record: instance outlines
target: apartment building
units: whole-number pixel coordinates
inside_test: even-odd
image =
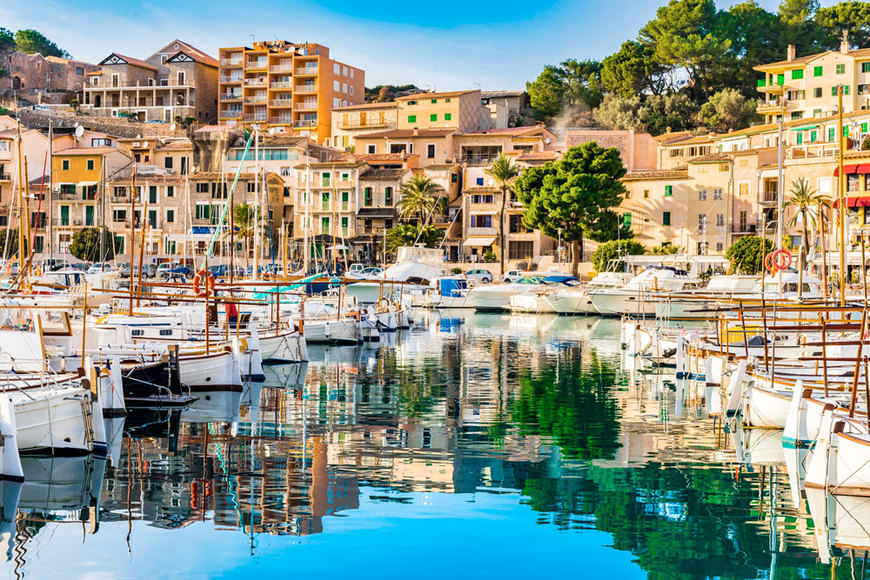
[[[93,115],[118,117],[121,113],[133,115],[143,122],[152,121],[171,122],[177,118],[193,117],[200,124],[212,123],[217,117],[218,65],[217,60],[189,44],[176,39],[143,60],[116,53],[111,54],[100,62],[101,71],[88,73],[88,82],[84,91],[83,110]]]
[[[462,91],[435,93],[422,93],[400,97],[396,99],[398,110],[398,129],[452,129],[462,132],[468,132],[491,128],[491,111],[482,103],[481,90]]]
[[[357,135],[354,140],[356,153],[370,155],[395,154],[419,155],[419,167],[425,167],[432,164],[443,164],[453,159],[454,144],[453,140],[457,133],[457,129],[418,129],[398,129],[361,134]]]
[[[526,118],[531,118],[531,111],[528,94],[524,91],[481,91],[481,104],[490,111],[490,128],[501,129],[522,125]]]
[[[788,46],[785,60],[760,65],[754,69],[763,73],[765,78],[758,80],[758,89],[764,100],[758,109],[768,123],[774,122],[781,116],[788,120],[795,120],[829,116],[836,114],[838,101],[837,86],[843,86],[843,111],[847,113],[867,109],[870,105],[870,47],[851,51],[848,41],[844,40],[839,51],[832,51],[797,57],[793,45]]]
[[[17,195],[17,176],[19,172],[20,163],[17,122],[13,120],[7,125],[8,129],[0,130],[0,227],[6,227],[10,220],[10,200],[14,204],[13,195]],[[41,180],[46,168],[44,162],[49,150],[49,138],[36,130],[27,129],[22,126],[20,135],[21,139],[20,155],[29,161],[26,166],[27,182]],[[48,187],[48,176],[45,180],[45,187]]]
[[[384,262],[384,251],[385,233],[397,223],[398,215],[396,205],[401,198],[403,185],[413,176],[412,170],[405,167],[393,167],[377,168],[369,166],[360,173],[359,180],[360,193],[356,206],[356,221],[355,236],[352,241],[362,250],[362,255],[369,261]]]
[[[499,129],[485,129],[455,135],[452,140],[453,144],[453,149],[451,158],[458,162],[474,165],[488,165],[500,155],[504,153],[517,159],[532,154],[538,154],[550,151],[556,144],[556,137],[542,125]]]
[[[279,40],[253,43],[250,47],[229,47],[220,49],[220,78],[219,119],[222,124],[244,127],[250,127],[255,124],[274,133],[286,133],[297,136],[306,136],[321,144],[330,140],[332,109],[364,103],[365,93],[365,74],[362,69],[331,59],[327,47],[312,43],[293,43]]]
[[[368,103],[337,108],[332,111],[332,127],[330,140],[327,144],[345,150],[352,149],[357,152],[356,147],[355,137],[362,134],[380,131],[387,131],[396,129],[398,121],[398,106],[394,101],[385,103]]]

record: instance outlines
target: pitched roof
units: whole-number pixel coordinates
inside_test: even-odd
[[[519,161],[541,161],[554,160],[558,158],[558,152],[554,151],[542,151],[540,152],[534,152],[524,153],[518,156],[517,159]]]
[[[653,139],[661,144],[665,144],[691,138],[695,135],[690,131],[679,131],[677,132],[667,132],[657,136]]]
[[[549,132],[545,127],[538,125],[533,126],[527,126],[507,128],[478,130],[462,134],[465,135],[485,135],[489,134],[496,135],[501,135],[520,136],[529,135],[546,131]]]
[[[389,107],[395,108],[398,104],[394,101],[387,102],[373,102],[346,106],[333,108],[333,111],[345,111],[363,109],[390,108]]]
[[[215,67],[219,67],[219,62],[214,58],[206,54],[192,51],[181,50],[166,59],[168,63],[180,55],[184,55],[190,58],[196,62],[202,64]]]
[[[691,164],[698,163],[712,163],[729,161],[732,159],[728,153],[711,153],[703,156],[695,157],[687,161]]]
[[[683,169],[675,169],[673,170],[661,170],[633,171],[629,172],[621,179],[626,180],[661,179],[678,179],[688,177],[687,170]]]
[[[479,90],[462,90],[464,91],[442,92],[429,92],[417,93],[396,98],[397,101],[402,100],[418,100],[428,98],[444,98],[464,95],[474,93],[479,93]]]
[[[353,159],[364,162],[371,163],[404,163],[404,161],[413,157],[419,157],[419,154],[391,153],[385,153],[381,154],[347,154],[341,158],[348,160]]]
[[[481,98],[494,98],[513,97],[522,96],[526,92],[521,90],[516,91],[481,91]]]
[[[112,147],[88,147],[86,148],[69,148],[54,152],[54,156],[81,155],[100,155],[113,152],[117,152],[123,155],[121,151]]]
[[[408,169],[382,169],[370,168],[360,175],[359,180],[363,181],[390,180],[399,179],[409,171]]]
[[[102,66],[110,66],[113,64],[106,62],[114,56],[124,61],[127,65],[148,69],[156,72],[157,68],[144,61],[113,52],[99,63]]]

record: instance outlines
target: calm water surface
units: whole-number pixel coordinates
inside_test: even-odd
[[[863,559],[841,558],[833,566],[820,563],[807,510],[792,503],[785,465],[756,445],[754,465],[738,463],[732,438],[707,416],[696,389],[661,375],[629,372],[621,360],[618,322],[586,318],[529,317],[423,312],[423,323],[374,347],[312,347],[310,364],[270,367],[267,382],[235,395],[214,393],[183,413],[139,413],[110,424],[117,435],[110,460],[29,458],[16,516],[8,514],[12,489],[6,488],[6,575],[11,578],[63,578],[245,577],[259,574],[333,578],[800,578],[863,577]]]

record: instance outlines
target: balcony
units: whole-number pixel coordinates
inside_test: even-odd
[[[312,111],[317,110],[318,106],[318,102],[316,101],[301,101],[296,105],[296,109],[302,111]]]
[[[772,206],[777,204],[777,191],[766,191],[763,195],[759,201],[759,204],[762,205]]]
[[[244,98],[244,102],[247,104],[266,104],[267,100],[266,96],[249,96]]]
[[[293,72],[293,67],[291,62],[286,64],[270,65],[269,67],[269,71],[274,73],[275,72]]]
[[[316,85],[298,85],[293,89],[297,93],[316,93],[317,89]]]
[[[243,61],[241,57],[238,58],[225,58],[220,61],[221,66],[234,67],[242,67]]]
[[[809,159],[823,157],[836,157],[838,154],[838,148],[836,143],[814,143],[790,147],[788,151],[788,157],[792,159]]]
[[[219,111],[219,119],[235,119],[240,118],[242,114],[241,110],[231,110],[227,111]]]
[[[247,61],[246,66],[247,69],[266,69],[268,65],[267,59],[264,58],[260,59],[252,59]]]
[[[275,116],[269,117],[268,123],[272,124],[280,124],[289,125],[293,123],[292,116],[286,115],[288,116]]]
[[[294,127],[301,128],[312,128],[316,127],[318,123],[316,119],[302,119],[294,122]]]
[[[220,76],[220,82],[224,84],[230,84],[241,83],[243,79],[241,76],[231,76]]]
[[[764,79],[758,80],[758,90],[765,93],[778,94],[783,92],[785,88],[784,77],[780,77],[778,78],[773,78],[769,84]]]
[[[244,86],[266,86],[267,82],[265,77],[260,77],[256,78],[248,78],[244,79]]]
[[[304,75],[314,75],[318,74],[318,67],[305,67],[301,68],[296,68],[294,72],[297,76]]]
[[[292,89],[292,82],[288,81],[279,81],[277,82],[273,82],[269,84],[270,89]]]
[[[293,104],[292,103],[292,99],[272,99],[269,103],[271,107],[292,108]]]
[[[775,100],[773,101],[765,101],[760,103],[757,107],[757,112],[760,114],[777,114],[781,112],[787,112],[795,108],[790,101],[783,106]]]
[[[260,114],[248,114],[243,116],[243,120],[246,122],[266,122],[267,118],[266,113]]]
[[[0,181],[9,181],[11,180],[11,176],[9,173],[1,172],[0,173]]]
[[[468,226],[470,227],[466,227],[466,235],[471,236],[498,236],[498,228],[494,227],[472,227]]]
[[[232,93],[227,93],[219,95],[220,99],[220,100],[225,101],[234,100],[238,100],[242,98],[242,94]]]

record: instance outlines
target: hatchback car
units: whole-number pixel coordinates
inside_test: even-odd
[[[485,269],[474,269],[468,270],[465,274],[467,279],[472,280],[476,280],[483,283],[488,283],[492,282],[493,278],[492,273]]]

